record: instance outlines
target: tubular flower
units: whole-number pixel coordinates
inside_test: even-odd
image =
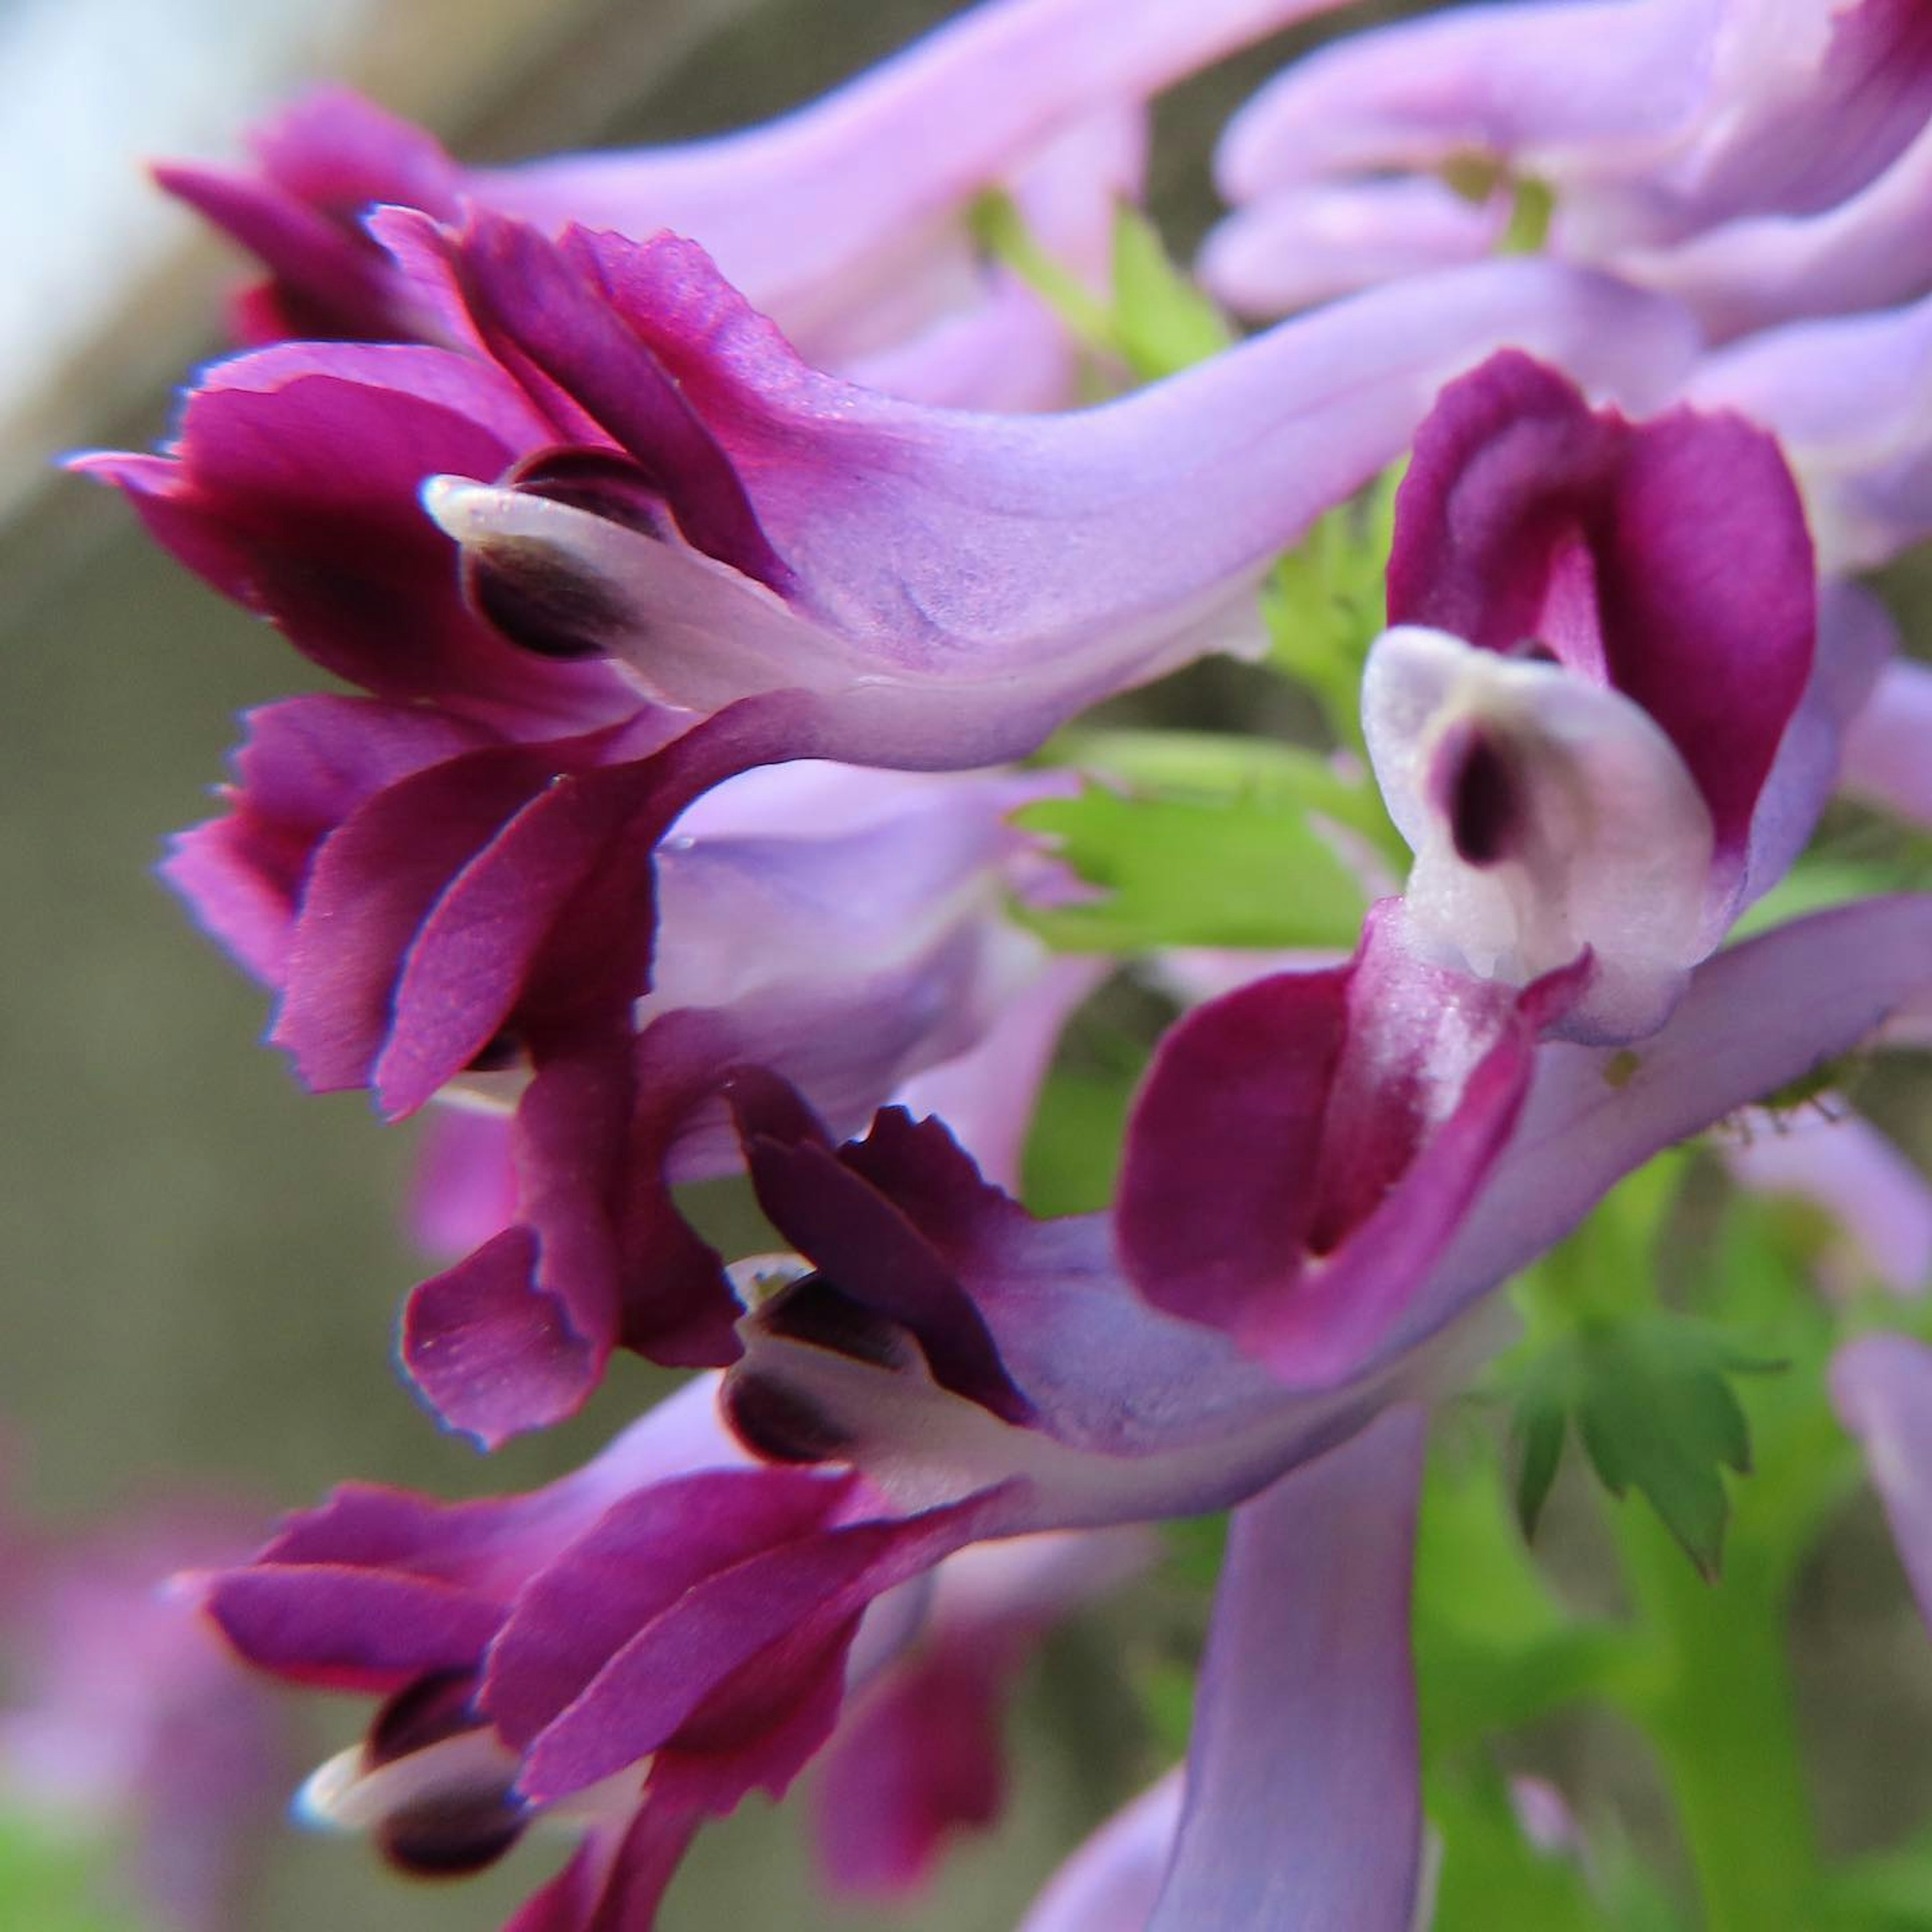
[[[1598,384],[1654,399],[1681,376],[1690,345],[1674,309],[1561,268],[1502,262],[1450,277],[1428,292],[1432,328],[1414,329],[1414,296],[1383,296],[1280,329],[1107,407],[1054,418],[976,417],[890,400],[812,372],[688,244],[572,232],[560,244],[502,218],[478,216],[460,238],[397,214],[377,226],[430,277],[472,350],[290,345],[220,365],[189,403],[172,454],[89,459],[184,562],[280,625],[309,655],[382,697],[426,698],[530,737],[610,722],[621,688],[674,710],[706,712],[767,691],[806,694],[788,754],[914,768],[968,769],[1029,752],[1076,710],[1213,650],[1259,650],[1254,591],[1282,545],[1402,450],[1441,380],[1508,341],[1553,354]]]
[[[158,170],[160,182],[262,260],[271,276],[236,304],[235,332],[245,343],[312,337],[444,341],[444,320],[359,224],[372,205],[400,205],[452,222],[469,206],[516,216],[554,236],[574,224],[643,239],[668,229],[701,241],[726,274],[815,362],[896,394],[983,407],[1048,406],[1068,397],[1074,358],[1057,320],[1016,277],[978,260],[967,218],[974,196],[998,184],[1012,190],[1042,245],[1094,284],[1105,278],[1116,202],[1137,192],[1144,156],[1143,103],[1164,87],[1252,40],[1327,8],[1334,0],[1217,0],[1185,9],[1083,0],[993,0],[818,101],[764,126],[683,146],[552,157],[504,168],[462,168],[428,134],[340,89],[316,93],[254,130],[244,170],[172,164]]]
[[[1367,277],[1474,259],[1504,242],[1520,183],[1552,196],[1551,250],[1684,299],[1719,338],[1809,315],[1841,314],[1916,298],[1928,287],[1924,188],[1932,165],[1932,33],[1912,0],[1808,0],[1793,8],[1761,0],[1587,0],[1587,4],[1471,7],[1382,27],[1324,48],[1284,73],[1228,124],[1216,159],[1220,184],[1237,212],[1210,238],[1202,263],[1208,282],[1238,308],[1267,315],[1363,285]]]
[[[531,1494],[445,1506],[400,1491],[352,1486],[286,1524],[253,1563],[201,1580],[209,1612],[244,1658],[294,1681],[383,1697],[367,1737],[310,1779],[302,1804],[313,1822],[370,1832],[392,1863],[418,1874],[460,1874],[496,1862],[539,1818],[575,1825],[584,1835],[578,1853],[514,1922],[560,1932],[646,1925],[693,1831],[756,1787],[780,1794],[834,1730],[848,1678],[858,1696],[851,1748],[834,1747],[828,1854],[850,1879],[904,1877],[933,1856],[940,1831],[985,1818],[932,1778],[895,1789],[890,1804],[856,1836],[850,1804],[875,1786],[860,1776],[896,1725],[926,1721],[920,1696],[939,1659],[972,1665],[947,1710],[986,1728],[1013,1642],[1078,1596],[1145,1560],[1136,1532],[977,1552],[963,1574],[943,1561],[972,1537],[998,1498],[902,1516],[848,1474],[752,1465],[718,1426],[716,1378],[702,1378],[646,1417],[578,1474]],[[885,1874],[867,1861],[883,1851],[896,1864]]]
[[[770,1082],[740,1080],[732,1094],[760,1205],[813,1273],[748,1313],[724,1398],[742,1436],[765,1455],[851,1461],[902,1502],[928,1504],[1024,1477],[1015,1529],[1064,1527],[1209,1509],[1240,1499],[1441,1374],[1457,1326],[1502,1280],[1573,1227],[1616,1180],[1656,1152],[1867,1037],[1926,990],[1932,902],[1907,897],[1813,916],[1705,962],[1672,1018],[1634,1054],[1538,1037],[1582,977],[1580,970],[1518,995],[1474,980],[1448,1002],[1448,975],[1406,954],[1386,911],[1348,969],[1276,976],[1198,1009],[1162,1045],[1130,1124],[1126,1166],[1115,1214],[1037,1222],[982,1180],[938,1126],[885,1113],[866,1138],[836,1149]],[[1287,1204],[1269,1212],[1252,1258],[1226,1230],[1248,1226],[1270,1184]]]
[[[1521,985],[1591,950],[1594,972],[1568,1025],[1581,1037],[1634,1039],[1659,1024],[1692,965],[1716,946],[1740,905],[1775,880],[1770,854],[1787,860],[1810,829],[1833,776],[1833,764],[1807,755],[1798,718],[1812,688],[1820,708],[1843,709],[1833,664],[1814,675],[1818,602],[1802,507],[1775,444],[1736,418],[1676,412],[1644,424],[1592,411],[1567,382],[1520,357],[1502,356],[1448,388],[1421,430],[1400,496],[1388,582],[1391,629],[1372,649],[1364,682],[1364,728],[1385,801],[1418,857],[1404,898],[1417,937],[1471,971]]]

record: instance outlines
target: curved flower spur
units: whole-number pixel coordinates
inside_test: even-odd
[[[513,1922],[584,1932],[646,1924],[694,1832],[757,1787],[780,1795],[829,1736],[816,1786],[822,1851],[833,1878],[850,1889],[902,1891],[926,1869],[954,1829],[987,1825],[999,1810],[1000,1704],[1016,1664],[1046,1624],[1149,1562],[1152,1540],[1140,1530],[1023,1540],[950,1556],[970,1534],[975,1509],[900,1517],[851,1475],[758,1466],[723,1432],[708,1376],[658,1406],[575,1474],[529,1494],[446,1505],[404,1491],[352,1485],[286,1523],[254,1562],[196,1580],[214,1620],[244,1657],[286,1678],[383,1697],[366,1737],[310,1778],[301,1808],[314,1823],[367,1832],[400,1870],[454,1876],[494,1864],[539,1821],[575,1828],[580,1850]]]
[[[462,168],[428,134],[340,89],[312,94],[254,130],[244,170],[170,163],[156,171],[160,182],[262,260],[272,274],[236,303],[235,332],[242,342],[331,337],[393,341],[450,340],[435,305],[360,225],[372,205],[409,207],[454,224],[469,206],[521,218],[554,236],[574,224],[642,238],[668,229],[701,239],[727,274],[814,362],[894,394],[983,407],[1055,406],[1070,400],[1077,356],[1055,317],[1016,274],[978,260],[968,220],[974,197],[998,184],[1007,188],[1053,257],[1103,286],[1118,200],[1137,190],[1145,156],[1144,104],[1154,94],[1244,44],[1329,8],[1334,0],[1214,0],[1184,9],[1142,0],[998,0],[974,8],[824,98],[766,124],[680,146],[552,157],[506,167]]]

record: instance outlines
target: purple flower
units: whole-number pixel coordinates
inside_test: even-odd
[[[1265,1924],[1292,1932],[1346,1924],[1361,1932],[1407,1932],[1427,1924],[1408,1620],[1415,1504],[1424,1431],[1420,1412],[1405,1408],[1240,1508],[1217,1594],[1190,1760],[1109,1822],[1056,1874],[1024,1922],[1021,1932],[1181,1932],[1184,1928]]]
[[[1927,991],[1932,900],[1876,900],[1800,921],[1704,962],[1671,1020],[1633,1051],[1538,1039],[1582,970],[1518,994],[1472,980],[1449,1002],[1450,976],[1407,955],[1386,912],[1348,969],[1276,976],[1198,1010],[1165,1043],[1135,1109],[1117,1214],[1037,1222],[980,1178],[938,1125],[884,1114],[866,1138],[835,1149],[769,1082],[734,1088],[751,1174],[768,1219],[814,1271],[744,1321],[745,1356],[727,1377],[726,1401],[744,1438],[767,1456],[851,1461],[902,1501],[926,1504],[1024,1478],[1013,1529],[1064,1527],[1214,1508],[1240,1499],[1436,1380],[1480,1337],[1465,1324],[1496,1285],[1574,1227],[1605,1190],[1655,1152],[1848,1050]]]
[[[376,226],[430,280],[472,350],[291,345],[220,365],[189,403],[172,455],[92,458],[185,562],[279,623],[308,654],[382,697],[431,699],[525,737],[620,716],[622,681],[660,704],[704,712],[774,689],[808,694],[792,753],[908,767],[968,768],[1026,752],[1079,707],[1210,650],[1260,648],[1253,592],[1280,548],[1403,448],[1438,382],[1505,341],[1533,346],[1618,388],[1656,397],[1679,377],[1689,346],[1674,310],[1547,265],[1498,262],[1448,278],[1428,293],[1431,329],[1414,329],[1414,296],[1378,296],[1280,329],[1112,406],[1051,418],[970,416],[892,401],[812,372],[688,244],[665,238],[642,245],[572,230],[560,244],[502,218],[478,217],[460,240],[398,213]]]
[[[1382,27],[1325,47],[1288,69],[1229,124],[1217,158],[1218,179],[1236,212],[1210,239],[1202,264],[1210,285],[1240,308],[1266,314],[1362,284],[1365,278],[1480,256],[1503,238],[1515,182],[1528,179],[1554,191],[1552,250],[1686,300],[1719,337],[1807,315],[1838,314],[1913,298],[1925,290],[1925,184],[1932,170],[1932,36],[1911,0],[1816,1],[1775,14],[1753,0],[1589,0],[1589,4],[1469,7]]]
[[[1829,766],[1780,760],[1813,676],[1817,601],[1802,508],[1774,443],[1734,418],[1677,412],[1644,424],[1592,411],[1567,382],[1520,356],[1501,356],[1446,389],[1420,430],[1398,502],[1386,633],[1372,650],[1364,682],[1364,728],[1385,800],[1417,857],[1404,902],[1418,939],[1471,971],[1521,985],[1592,951],[1592,983],[1567,1022],[1581,1037],[1636,1038],[1659,1024],[1691,966],[1716,945],[1740,905],[1774,880],[1762,866],[1766,847],[1794,850],[1823,802]]]
[[[272,277],[238,304],[237,334],[247,342],[316,336],[443,340],[436,310],[358,226],[371,204],[401,205],[454,222],[466,205],[521,218],[554,236],[573,224],[642,239],[668,229],[701,241],[729,277],[814,361],[898,394],[981,406],[1040,406],[1066,399],[1073,357],[1054,318],[1016,278],[977,260],[965,217],[974,196],[997,183],[1011,188],[1046,248],[1097,284],[1105,278],[1115,201],[1138,191],[1145,142],[1140,106],[1154,92],[1245,42],[1331,4],[1331,0],[1218,0],[1192,8],[1098,6],[1091,0],[1009,0],[972,10],[821,100],[760,128],[684,146],[563,156],[490,170],[460,168],[428,135],[339,89],[313,94],[254,131],[246,170],[170,165],[158,178],[264,262]]]
[[[748,1465],[717,1426],[715,1378],[701,1378],[644,1418],[578,1473],[529,1495],[446,1505],[402,1492],[352,1485],[287,1524],[252,1563],[206,1580],[206,1604],[229,1640],[249,1661],[296,1681],[384,1697],[364,1742],[325,1766],[306,1787],[303,1808],[317,1822],[370,1832],[392,1862],[410,1872],[453,1875],[494,1862],[539,1815],[579,1823],[586,1834],[575,1857],[514,1922],[558,1932],[646,1923],[692,1831],[757,1787],[780,1794],[834,1727],[853,1642],[869,1604],[916,1582],[974,1533],[986,1502],[906,1516],[885,1514],[855,1477]],[[902,1643],[918,1599],[886,1606],[872,1669]]]

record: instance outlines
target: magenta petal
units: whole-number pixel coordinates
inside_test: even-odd
[[[569,754],[556,747],[490,747],[448,759],[407,776],[364,800],[322,844],[310,872],[291,946],[284,994],[272,1038],[294,1055],[299,1074],[310,1087],[323,1091],[367,1084],[394,1024],[393,991],[399,968],[418,927],[454,875],[555,775]],[[497,1013],[475,1045],[487,1042]]]
[[[1510,1132],[1529,1081],[1538,1032],[1574,999],[1580,974],[1555,975],[1523,994],[1430,964],[1411,956],[1396,902],[1373,912],[1361,952],[1348,968],[1275,976],[1200,1008],[1171,1034],[1157,1056],[1131,1120],[1117,1220],[1126,1269],[1155,1306],[1225,1329],[1289,1382],[1322,1383],[1346,1372],[1400,1312],[1452,1234]]]
[[[522,736],[579,730],[637,708],[608,664],[556,664],[515,649],[476,617],[460,597],[455,550],[422,513],[418,496],[424,477],[443,472],[494,481],[524,455],[556,441],[556,430],[504,374],[478,358],[428,347],[290,344],[215,365],[188,401],[172,453],[166,458],[88,458],[82,470],[122,488],[155,538],[220,591],[272,620],[319,664],[376,694],[406,702],[429,698]]]
[[[290,699],[247,715],[248,739],[234,758],[236,784],[224,790],[230,806],[226,815],[176,836],[161,874],[190,903],[198,922],[258,980],[280,986],[308,871],[318,846],[363,800],[414,772],[490,742],[481,729],[425,710],[328,695]]]
[[[598,260],[586,237],[559,248],[526,225],[476,212],[458,257],[459,274],[487,338],[499,356],[528,358],[636,460],[668,498],[685,535],[697,548],[781,592],[789,587],[791,573],[768,542],[738,476],[705,423],[642,339],[625,327],[621,310],[605,302]]]
[[[700,1816],[646,1802],[625,1826],[596,1827],[563,1871],[525,1904],[502,1932],[647,1932],[664,1893],[700,1822]]]
[[[816,1774],[815,1835],[828,1876],[841,1892],[882,1898],[908,1894],[928,1875],[947,1836],[961,1827],[984,1827],[998,1819],[1005,1794],[1000,1700],[1004,1660],[998,1653],[961,1646],[939,1648],[898,1669],[856,1703],[821,1757]]]
[[[936,1381],[1012,1420],[1024,1418],[1029,1407],[1006,1372],[980,1312],[944,1262],[944,1220],[920,1226],[898,1205],[906,1191],[930,1186],[937,1157],[941,1175],[947,1158],[972,1172],[938,1121],[915,1124],[896,1108],[880,1112],[867,1136],[834,1152],[817,1126],[775,1082],[746,1070],[734,1082],[731,1097],[760,1204],[790,1242],[812,1257],[836,1288],[916,1336]],[[918,1205],[938,1208],[941,1216],[956,1174],[946,1175]],[[998,1196],[973,1175],[964,1186],[967,1198]]]
[[[1198,1932],[1202,1927],[1262,1927],[1279,1932],[1411,1932],[1418,1894],[1422,1826],[1417,1720],[1408,1627],[1415,1517],[1426,1426],[1421,1411],[1403,1408],[1237,1510],[1203,1670],[1181,1822],[1150,1932]]]
[[[1382,1358],[1436,1333],[1478,1297],[1564,1236],[1615,1181],[1658,1152],[1878,1036],[1891,1017],[1932,992],[1932,896],[1905,896],[1871,900],[1810,916],[1721,952],[1697,968],[1686,997],[1664,1030],[1624,1052],[1547,1043],[1539,1052],[1533,1089],[1511,1144],[1425,1286],[1386,1341]]]
[[[749,1754],[755,1782],[790,1774],[823,1740],[836,1712],[814,1696],[850,1640],[860,1612],[878,1594],[925,1571],[980,1532],[982,1520],[1004,1501],[997,1495],[902,1520],[860,1524],[778,1544],[697,1583],[640,1630],[530,1747],[521,1788],[540,1802],[590,1786],[664,1746]],[[758,1749],[759,1731],[788,1715],[802,1700],[814,1709],[817,1736],[790,1739],[797,1757],[782,1773]]]
[[[1166,1036],[1136,1104],[1127,1143],[1116,1221],[1126,1264],[1156,1306],[1214,1325],[1233,1328],[1252,1308],[1258,1286],[1298,1273],[1316,1211],[1322,1123],[1344,1040],[1351,969],[1276,975],[1199,1008]]]
[[[1634,425],[1611,412],[1594,413],[1568,380],[1508,352],[1445,389],[1417,436],[1415,456],[1400,493],[1389,578],[1390,621],[1433,626],[1489,650],[1508,652],[1526,639],[1542,641],[1574,672],[1615,686],[1648,711],[1678,748],[1711,810],[1720,856],[1741,866],[1755,803],[1810,670],[1816,615],[1811,550],[1798,495],[1774,442],[1735,418],[1677,413]]]
[[[301,1682],[340,1688],[386,1693],[428,1672],[470,1668],[502,1620],[502,1605],[472,1590],[422,1576],[337,1565],[267,1564],[226,1573],[215,1580],[208,1599],[210,1612],[230,1642],[252,1663]]]
[[[523,1590],[490,1654],[482,1702],[508,1741],[524,1749],[572,1707],[608,1664],[640,1630],[712,1574],[818,1530],[844,1496],[847,1484],[807,1472],[759,1468],[700,1474],[656,1485],[622,1501]]]

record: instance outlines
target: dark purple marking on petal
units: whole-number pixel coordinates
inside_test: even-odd
[[[734,1433],[754,1454],[775,1462],[809,1466],[838,1459],[852,1447],[853,1437],[823,1413],[808,1396],[770,1376],[740,1369],[728,1375],[722,1394],[723,1412]]]
[[[464,546],[462,573],[464,594],[476,612],[508,641],[540,657],[565,662],[605,655],[610,639],[638,630],[637,613],[616,589],[562,548],[524,536],[497,536]]]
[[[400,1690],[386,1701],[372,1723],[364,1746],[364,1766],[370,1770],[484,1725],[487,1721],[475,1708],[478,1675],[473,1668],[429,1673]]]
[[[374,1828],[374,1839],[387,1862],[410,1876],[428,1879],[458,1878],[472,1875],[496,1864],[520,1840],[530,1820],[530,1809],[514,1796],[507,1782],[502,1790],[472,1788],[429,1794],[395,1810]]]
[[[1508,751],[1480,725],[1464,722],[1451,728],[1437,748],[1430,782],[1447,818],[1456,852],[1466,863],[1480,868],[1490,866],[1508,857],[1522,829],[1524,802]]]
[[[845,1293],[824,1274],[814,1271],[786,1286],[759,1310],[758,1324],[769,1333],[884,1368],[898,1369],[908,1365],[909,1338],[902,1328]]]
[[[478,209],[461,242],[457,274],[485,339],[510,368],[527,370],[561,393],[659,482],[682,533],[698,548],[783,596],[791,587],[793,572],[772,548],[734,466],[680,386],[612,304],[592,255],[581,248],[569,254],[530,226]]]
[[[500,485],[585,512],[638,533],[660,538],[665,537],[669,512],[662,494],[637,463],[615,451],[567,446],[537,453],[519,463],[502,479]]]

